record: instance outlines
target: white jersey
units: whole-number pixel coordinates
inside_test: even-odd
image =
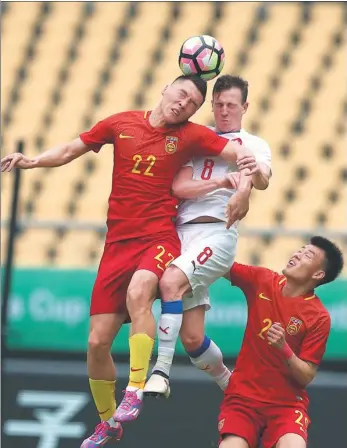
[[[236,191],[232,189],[220,188],[201,197],[182,201],[179,205],[176,224],[181,225],[202,216],[207,216],[226,221],[225,210],[229,199]],[[238,171],[236,165],[229,164],[219,157],[195,157],[184,166],[191,166],[193,169],[193,180],[206,180],[224,177],[229,173]],[[257,162],[265,165],[271,168],[271,151],[269,146],[266,141],[241,129],[239,132],[234,132],[219,134],[230,140],[238,141],[252,152]]]

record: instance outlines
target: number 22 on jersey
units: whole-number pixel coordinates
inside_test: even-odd
[[[138,154],[135,154],[133,157],[134,165],[131,172],[135,174],[147,176],[152,176],[154,175],[152,171],[151,170],[153,166],[154,166],[156,161],[156,157],[154,155],[150,155],[145,158]],[[143,165],[148,165],[145,169]]]
[[[272,324],[272,320],[268,318],[266,318],[263,320],[263,324],[265,324],[261,329],[258,335],[261,339],[265,340],[264,333],[268,331]]]

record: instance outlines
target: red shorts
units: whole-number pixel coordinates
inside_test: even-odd
[[[163,232],[161,233],[141,238],[110,243],[106,243],[99,267],[91,298],[90,315],[107,313],[105,314],[115,313],[128,315],[126,305],[126,295],[128,286],[135,271],[143,269],[153,272],[160,279],[164,271],[171,261],[180,255],[180,240],[175,232]]]
[[[284,406],[265,403],[239,396],[235,396],[226,395],[223,400],[219,417],[218,429],[222,440],[227,435],[236,435],[246,440],[250,448],[257,448],[261,438],[263,448],[273,448],[281,437],[288,433],[294,433],[300,435],[307,443],[307,431],[310,421],[305,407],[300,402],[295,406]]]

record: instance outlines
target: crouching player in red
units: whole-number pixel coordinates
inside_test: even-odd
[[[242,346],[221,406],[218,426],[221,439],[219,448],[256,448],[262,439],[263,448],[305,448],[307,443],[307,431],[310,421],[307,410],[309,402],[306,387],[313,379],[324,353],[330,329],[330,316],[314,291],[315,287],[333,281],[341,272],[343,265],[342,253],[333,243],[322,237],[316,236],[311,239],[309,244],[294,253],[281,275],[265,268],[248,266],[235,263],[230,271],[230,279],[233,285],[239,287],[245,294],[248,306],[248,320]]]

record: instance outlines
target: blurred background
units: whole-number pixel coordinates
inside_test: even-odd
[[[17,150],[19,139],[26,155],[32,156],[53,145],[73,139],[100,119],[123,110],[152,108],[160,98],[161,89],[179,75],[178,52],[184,40],[192,35],[209,34],[220,40],[227,55],[223,74],[241,75],[250,82],[249,109],[245,117],[244,128],[268,141],[273,152],[273,177],[268,191],[253,194],[251,209],[241,227],[237,258],[240,262],[265,265],[279,271],[293,251],[314,234],[324,235],[334,240],[347,253],[347,181],[346,132],[347,100],[346,3],[334,2],[2,2],[1,66],[2,156]],[[105,146],[99,155],[89,154],[61,169],[23,171],[17,179],[13,173],[1,175],[1,192],[2,336],[2,435],[4,448],[75,448],[98,420],[90,399],[84,361],[88,331],[89,300],[104,242],[107,203],[111,185],[112,148]],[[173,376],[173,397],[168,401],[149,401],[140,420],[127,431],[123,447],[152,447],[215,447],[217,442],[216,422],[221,395],[214,385],[191,366],[179,345]],[[312,386],[310,448],[343,447],[347,442],[347,430],[344,422],[347,412],[347,269],[340,280],[317,290],[332,316],[332,331],[322,368]],[[246,319],[246,309],[242,293],[221,280],[211,287],[213,309],[208,313],[207,332],[221,347],[229,363],[233,365],[241,343]],[[119,394],[128,374],[128,329],[124,328],[114,346],[119,366]],[[208,101],[192,120],[202,124],[214,124],[209,104],[213,85],[212,80],[209,84]]]

